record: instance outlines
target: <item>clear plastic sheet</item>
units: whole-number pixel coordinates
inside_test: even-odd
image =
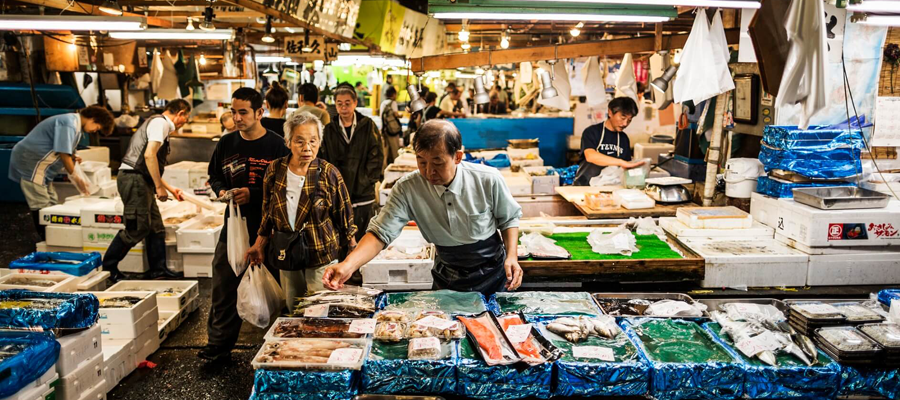
[[[812,366],[807,366],[791,355],[782,352],[777,355],[778,367],[768,365],[756,358],[748,358],[737,350],[728,335],[721,335],[721,326],[716,323],[706,323],[703,327],[718,340],[726,345],[726,349],[736,358],[744,364],[746,371],[744,383],[744,396],[753,399],[798,399],[813,400],[834,398],[841,379],[841,366],[835,362],[824,353],[819,351],[818,362]]]
[[[842,147],[834,149],[820,148],[815,147],[785,151],[762,145],[760,150],[759,159],[762,163],[766,172],[777,170],[789,171],[813,179],[840,179],[849,178],[862,173],[861,152],[859,147]]]
[[[696,323],[682,320],[641,318],[623,322],[625,333],[638,346],[640,356],[651,364],[650,395],[660,400],[703,399],[718,400],[739,398],[743,394],[744,366],[726,350],[723,344]],[[679,361],[691,357],[695,360]]]
[[[361,383],[363,392],[375,394],[454,394],[457,389],[456,369],[457,357],[457,351],[455,342],[441,342],[443,356],[441,360],[407,360],[408,342],[404,340],[396,343],[374,342],[367,361],[363,368]]]
[[[60,346],[51,332],[0,332],[0,353],[2,353],[2,360],[0,360],[0,370],[4,371],[5,376],[0,382],[0,398],[5,398],[32,384],[51,368],[57,361],[59,354]]]
[[[487,310],[485,298],[482,294],[475,292],[459,292],[448,290],[436,290],[438,291],[406,292],[387,293],[386,298],[386,304],[382,307],[387,310],[439,310],[451,315],[458,315],[463,314],[468,315],[481,313]]]
[[[31,328],[41,328],[46,330],[63,329],[80,329],[89,328],[99,320],[99,301],[93,294],[77,293],[54,293],[34,292],[23,290],[6,290],[0,292],[0,327]]]
[[[524,292],[502,292],[492,295],[489,302],[489,307],[497,314],[512,312],[521,312],[528,315],[589,315],[594,316],[602,314],[589,294],[585,292],[552,292],[526,291]]]
[[[882,396],[892,400],[900,397],[900,369],[890,368],[886,369],[843,366],[841,376],[840,390],[838,394],[840,396],[858,395],[863,396]]]
[[[474,348],[469,340],[461,340],[459,343],[457,369],[457,395],[479,399],[506,400],[533,397],[540,398],[549,398],[551,394],[552,374],[552,363],[546,363],[522,369],[511,366],[488,366]]]
[[[855,184],[848,182],[813,183],[794,183],[784,182],[770,178],[766,176],[762,176],[757,179],[757,192],[769,196],[779,198],[793,198],[793,194],[792,189],[796,188],[819,187],[842,186],[856,186]]]
[[[770,304],[760,304],[735,302],[723,304],[720,308],[729,318],[735,321],[753,321],[761,323],[765,321],[778,322],[787,320],[785,314],[776,307]]]
[[[9,264],[9,269],[20,269],[37,270],[58,271],[75,276],[84,276],[101,266],[101,256],[100,252],[82,253],[56,252],[34,252],[14,261]],[[67,263],[69,261],[73,263]]]
[[[254,393],[250,399],[265,400],[351,400],[358,392],[358,372],[346,370],[342,371],[327,371],[273,370],[258,369],[255,374],[254,383]]]
[[[613,349],[614,361],[575,357],[572,349],[576,345],[547,329],[545,325],[552,321],[554,317],[540,317],[531,320],[543,336],[564,353],[556,362],[557,372],[554,384],[553,396],[582,396],[586,397],[599,396],[642,396],[647,393],[649,386],[650,365],[638,355],[637,349],[624,332],[612,339],[596,336],[592,336],[581,342],[577,346],[597,346]]]

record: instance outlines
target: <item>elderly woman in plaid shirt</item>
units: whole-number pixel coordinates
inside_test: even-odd
[[[323,135],[323,126],[320,120],[309,112],[294,112],[284,124],[285,141],[292,154],[272,162],[267,169],[263,183],[263,214],[256,242],[248,251],[247,256],[251,264],[263,262],[267,242],[273,231],[290,232],[304,230],[309,250],[309,263],[305,268],[295,271],[280,271],[281,281],[289,309],[293,308],[294,299],[310,291],[323,290],[322,277],[325,267],[334,263],[356,245],[355,235],[358,229],[354,224],[349,192],[337,168],[328,162],[317,158]]]

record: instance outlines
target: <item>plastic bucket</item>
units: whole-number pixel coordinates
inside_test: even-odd
[[[733,198],[750,198],[752,193],[756,190],[757,182],[757,178],[764,174],[763,164],[757,159],[749,158],[735,158],[727,161],[725,167],[726,196]]]

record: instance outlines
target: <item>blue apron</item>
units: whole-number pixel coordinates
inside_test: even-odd
[[[456,246],[436,246],[437,254],[432,274],[434,278],[434,289],[448,289],[458,291],[478,291],[486,296],[505,290],[506,276],[504,266],[506,251],[498,230],[492,237],[471,244]]]

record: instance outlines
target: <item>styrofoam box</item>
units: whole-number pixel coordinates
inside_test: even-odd
[[[10,269],[6,268],[0,269],[0,276],[5,276],[14,273],[24,273],[37,274],[47,276],[47,275],[70,276],[74,277],[77,284],[93,277],[101,271],[102,267],[98,267],[84,276],[78,276],[70,275],[62,271],[42,270],[20,269]]]
[[[103,271],[97,272],[95,271],[92,276],[77,283],[77,291],[82,292],[89,292],[104,291],[106,288],[106,280],[110,277],[111,273],[107,271]]]
[[[47,225],[46,230],[46,243],[53,246],[74,247],[78,247],[83,246],[82,237],[82,226]]]
[[[560,179],[559,175],[554,174],[552,175],[540,175],[534,176],[530,173],[544,173],[553,168],[548,166],[540,166],[538,167],[524,167],[523,170],[529,177],[532,182],[532,194],[548,194],[550,195],[555,194],[555,188],[559,186]]]
[[[81,168],[87,178],[92,182],[97,185],[107,182],[111,180],[111,170],[107,161],[107,163],[96,161],[84,161],[79,164],[81,164]]]
[[[212,265],[214,254],[183,254],[184,274],[185,277],[201,277],[210,278],[213,274],[213,267]]]
[[[177,244],[174,240],[171,243],[167,241],[166,246],[167,251],[166,254],[166,260],[167,266],[171,271],[176,272],[183,272],[184,268],[183,255],[177,251]]]
[[[168,336],[168,335],[176,329],[180,323],[181,313],[168,311],[160,311],[157,327],[159,337],[161,344]]]
[[[797,242],[796,240],[790,239],[785,236],[780,234],[776,230],[775,237],[776,241],[810,255],[851,255],[849,254],[859,255],[871,253],[890,252],[900,252],[900,246],[870,246],[848,247],[810,247]]]
[[[698,229],[748,229],[752,227],[753,217],[749,214],[735,207],[685,207],[676,209],[676,218],[685,225],[691,228]]]
[[[189,300],[199,296],[199,286],[197,281],[175,281],[163,280],[159,281],[123,280],[110,287],[106,292],[119,292],[123,293],[134,292],[141,293],[147,291],[152,291],[157,292],[156,303],[160,311],[168,311],[177,312],[186,307]],[[165,295],[158,292],[169,288],[175,288],[182,289],[181,293],[177,295]]]
[[[224,216],[215,216],[203,215],[185,223],[176,233],[178,253],[213,253],[218,242],[220,234],[224,225]],[[212,222],[220,223],[218,227],[211,229],[202,229],[200,228]]]
[[[780,199],[778,204],[776,232],[804,246],[813,247],[848,247],[871,246],[900,246],[900,201],[892,200],[885,209],[821,210],[801,204],[789,199]]]
[[[750,213],[754,220],[772,228],[777,228],[777,212],[779,199],[754,192],[755,193],[751,193]]]
[[[0,278],[0,290],[15,289],[24,289],[37,292],[74,292],[77,286],[75,278],[68,275],[46,275],[34,273],[21,273],[15,272]],[[56,282],[55,286],[47,287],[22,285],[5,283],[9,281],[17,278],[51,280]]]
[[[70,400],[79,399],[83,393],[94,387],[104,379],[103,372],[103,354],[100,352],[90,359],[81,364],[70,374],[62,377],[57,387],[57,398],[64,400]]]
[[[386,204],[390,196],[392,188],[388,188],[387,185],[390,183],[385,180],[379,187],[378,197],[379,203],[382,207]]]
[[[672,217],[659,217],[659,226],[674,236],[681,239],[694,238],[723,238],[760,239],[774,239],[774,229],[754,221],[750,229],[694,229],[685,225],[676,218]]]
[[[615,203],[621,207],[628,209],[642,209],[653,208],[656,204],[654,200],[641,191],[636,189],[620,189],[613,191],[613,199]]]
[[[75,334],[66,335],[57,339],[61,347],[58,360],[56,366],[56,371],[61,376],[67,376],[74,372],[81,363],[91,359],[98,354],[102,354],[101,333],[101,328],[99,324],[96,324],[90,328]]]
[[[198,296],[189,301],[189,312],[192,313],[199,309],[200,302],[199,301],[199,296]]]
[[[519,169],[527,167],[533,167],[544,166],[545,164],[544,159],[538,157],[534,159],[510,159],[511,166],[517,166]]]
[[[360,268],[360,272],[363,278],[363,283],[367,286],[371,284],[385,284],[400,283],[404,284],[417,283],[429,283],[433,282],[433,276],[430,274],[434,264],[434,249],[432,245],[428,244],[426,246],[429,252],[429,258],[425,259],[407,260],[373,260]]]
[[[138,364],[145,360],[159,349],[160,345],[160,340],[158,331],[155,327],[157,326],[157,321],[154,321],[154,329],[149,330],[139,337],[137,338],[136,343],[144,343],[141,347],[135,351],[135,360]]]
[[[60,375],[57,371],[57,366],[58,365],[54,364],[40,377],[36,380],[32,382],[33,387],[40,387],[51,384],[58,379]]]
[[[526,173],[510,173],[502,175],[512,195],[530,195],[532,188],[531,181]]]
[[[120,230],[119,228],[109,228],[91,227],[87,226],[82,228],[81,233],[81,238],[83,243],[83,247],[99,247],[106,248],[117,235]],[[143,248],[143,242],[136,245],[132,250],[138,252]]]
[[[506,152],[510,158],[515,158],[526,157],[530,154],[536,157],[540,156],[539,148],[537,147],[523,149],[510,147],[507,147]]]
[[[158,320],[158,309],[154,308],[142,317],[133,325],[121,324],[105,324],[101,323],[101,338],[126,339],[130,339],[137,338],[151,329],[156,334],[156,327]]]
[[[134,346],[135,339],[127,340],[110,340],[104,341],[102,348],[104,357],[105,377],[110,390],[135,369],[137,364],[134,360],[135,355]]]
[[[206,182],[209,178],[208,173],[208,162],[203,162],[184,161],[169,165],[164,168],[163,178],[166,182],[175,187],[183,189],[191,189],[204,187]]]
[[[55,389],[50,387],[49,383],[47,383],[38,386],[32,385],[27,386],[10,396],[4,398],[3,400],[51,400],[55,399],[54,395]]]
[[[111,390],[108,383],[105,379],[101,379],[94,387],[90,388],[81,394],[81,396],[76,400],[107,400],[107,392]]]
[[[94,197],[107,198],[114,198],[118,196],[118,191],[116,181],[108,181],[100,184],[99,185],[100,188],[98,192],[93,195]]]
[[[143,243],[140,243],[132,248],[124,258],[118,263],[118,268],[121,272],[134,273],[143,273],[149,271],[149,263],[143,250]],[[83,249],[85,253],[95,251],[105,255],[108,248],[108,244],[86,244]]]
[[[838,255],[811,255],[808,268],[807,285],[812,286],[866,285],[887,285],[900,284],[900,252],[873,252],[871,253],[857,253]]]
[[[773,239],[759,240],[728,240],[682,239],[682,243],[705,259],[705,277],[701,283],[702,287],[728,287],[805,286],[809,256],[801,252],[777,242]]]
[[[384,172],[384,182],[395,182],[401,178],[407,175],[416,171],[418,169],[414,166],[403,166],[391,164],[387,166]]]
[[[86,149],[80,149],[76,152],[78,157],[82,158],[83,162],[90,161],[94,161],[101,162],[107,165],[110,163],[110,148],[103,146],[91,146]]]
[[[100,300],[113,297],[138,297],[142,299],[131,308],[105,308],[101,305],[99,309],[99,319],[101,324],[111,325],[115,324],[120,325],[134,325],[149,312],[158,307],[156,292],[150,291],[105,291],[92,293]]]
[[[124,229],[123,214],[124,205],[120,199],[95,199],[91,203],[84,206],[81,210],[79,215],[83,221],[82,226],[87,227]]]
[[[192,219],[202,213],[200,208],[196,205],[189,202],[188,201],[171,203],[174,205],[168,206],[164,210],[160,210],[161,217],[166,230],[166,239],[167,241],[176,239],[176,233],[178,229],[188,223]],[[180,223],[174,224],[169,224],[164,221],[170,218],[189,216],[189,215],[193,215],[192,217],[185,220]]]
[[[53,225],[74,226],[81,225],[82,209],[91,205],[99,201],[106,201],[98,198],[86,198],[77,197],[73,198],[68,198],[65,203],[43,208],[39,212],[40,224],[45,225]]]

